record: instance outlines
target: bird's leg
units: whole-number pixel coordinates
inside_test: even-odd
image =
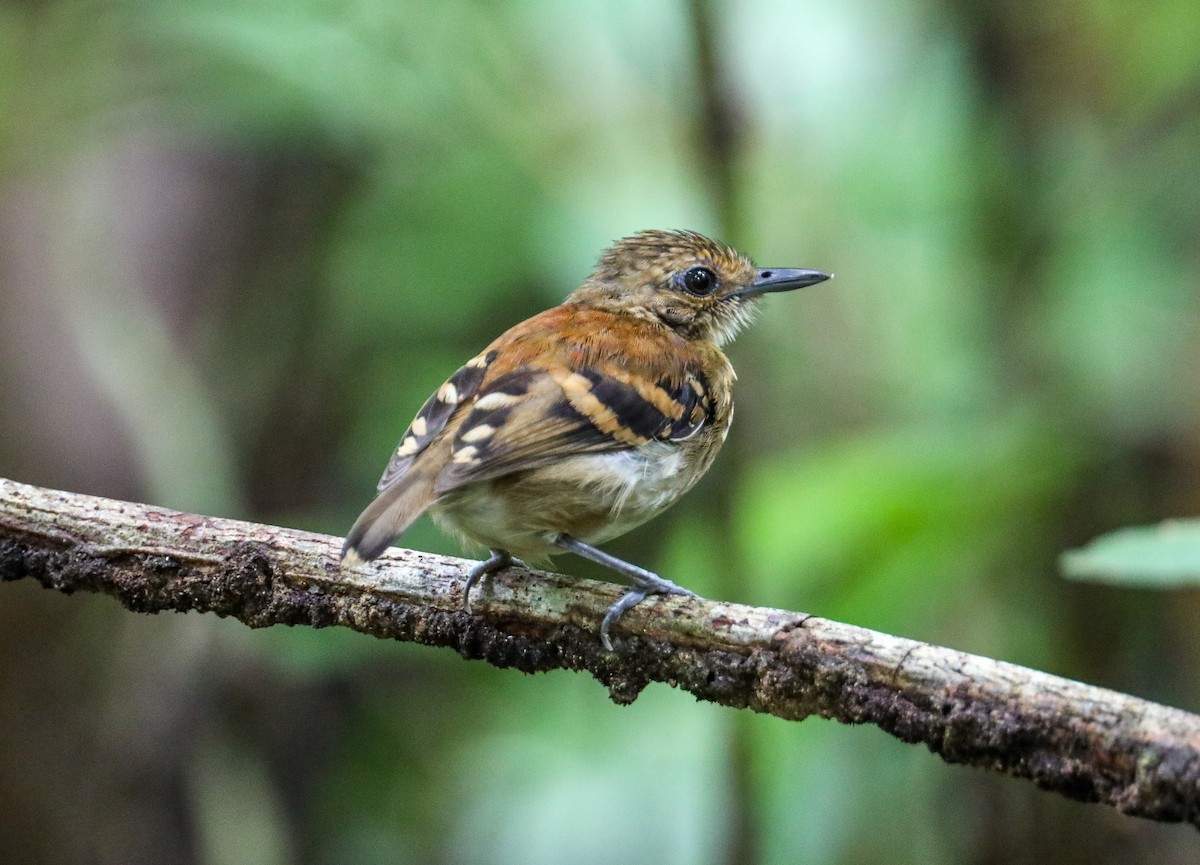
[[[553,542],[560,548],[597,563],[631,579],[636,584],[608,609],[600,627],[600,639],[606,650],[614,651],[609,634],[611,626],[627,611],[642,601],[650,594],[673,594],[696,597],[695,593],[640,567],[627,562],[579,540],[570,535],[564,533],[558,535]]]
[[[514,557],[506,550],[494,547],[489,558],[471,569],[464,584],[463,593],[463,604],[465,610],[469,615],[472,611],[470,600],[470,590],[479,582],[481,578],[514,565],[524,567],[524,563]]]

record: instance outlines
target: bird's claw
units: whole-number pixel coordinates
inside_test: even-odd
[[[465,612],[472,615],[472,608],[470,598],[470,591],[483,577],[515,565],[524,567],[524,563],[505,550],[499,549],[493,549],[489,558],[472,568],[468,574],[463,587],[463,605]]]
[[[608,609],[601,624],[600,631],[600,640],[604,648],[610,652],[615,651],[610,636],[610,629],[622,615],[652,594],[670,594],[688,597],[699,597],[695,593],[668,580],[659,578],[657,583],[631,588]]]

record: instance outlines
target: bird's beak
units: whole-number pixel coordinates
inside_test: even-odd
[[[830,279],[831,275],[817,270],[778,268],[767,268],[758,270],[754,280],[746,287],[734,293],[733,296],[742,298],[755,296],[767,293],[789,291],[813,285]]]

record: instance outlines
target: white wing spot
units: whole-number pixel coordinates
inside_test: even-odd
[[[417,452],[419,448],[419,444],[416,438],[411,435],[405,437],[403,441],[396,451],[396,457],[402,457],[409,456]]]
[[[438,389],[437,396],[442,403],[453,404],[458,402],[458,395],[456,387],[450,382],[446,382]]]
[[[494,426],[487,424],[480,424],[469,429],[461,435],[462,442],[476,442],[489,437],[495,433],[496,429]]]
[[[486,353],[475,357],[466,363],[466,367],[476,368],[476,369],[488,366]]]
[[[475,404],[475,409],[485,410],[489,410],[501,408],[509,406],[519,401],[522,397],[499,391],[493,391],[479,398]]]
[[[467,446],[457,451],[452,458],[452,463],[463,464],[468,464],[476,461],[477,448],[474,446]]]
[[[418,416],[413,421],[410,428],[412,435],[419,437],[424,437],[427,433],[427,423],[424,416]]]

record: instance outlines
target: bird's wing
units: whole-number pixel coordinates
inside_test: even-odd
[[[612,362],[574,368],[560,364],[519,367],[484,384],[454,430],[449,459],[434,483],[438,495],[466,484],[543,466],[567,456],[632,448],[654,441],[678,441],[696,434],[711,417],[712,402],[701,374],[684,369],[669,378],[655,380],[628,369],[626,364]]]
[[[461,367],[428,398],[406,431],[385,469],[377,487],[380,492],[393,486],[408,472],[414,461],[443,431],[459,406],[470,403],[479,391],[489,366],[496,357],[496,351],[490,349],[473,358]]]

